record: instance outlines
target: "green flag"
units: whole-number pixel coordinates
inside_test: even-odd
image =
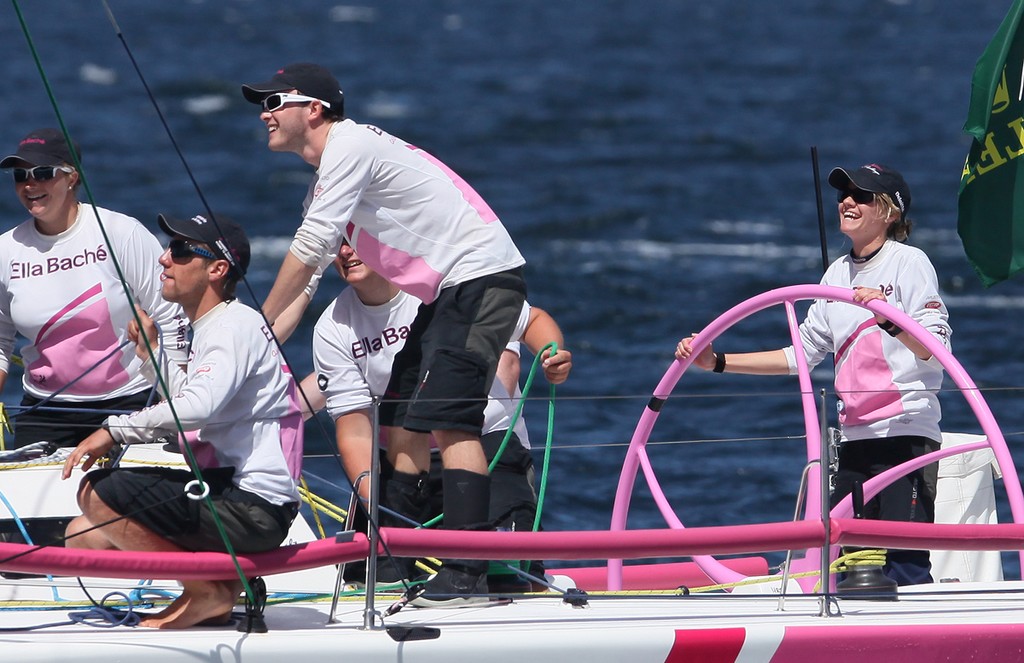
[[[1024,268],[1024,168],[1017,160],[1024,155],[1024,32],[1021,25],[1024,0],[1015,0],[997,32],[977,62],[972,79],[971,98],[964,130],[974,138],[963,171],[958,200],[958,231],[968,258],[987,287],[1008,278]]]

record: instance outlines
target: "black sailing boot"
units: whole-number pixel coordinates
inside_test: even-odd
[[[422,594],[410,603],[417,607],[457,608],[470,606],[488,602],[487,572],[489,565],[488,560],[444,559],[441,571],[424,585]],[[490,476],[464,470],[443,470],[444,528],[464,530],[488,530],[492,528],[488,520],[490,490]]]

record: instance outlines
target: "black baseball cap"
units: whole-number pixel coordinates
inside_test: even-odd
[[[839,167],[833,169],[828,177],[828,183],[837,190],[842,191],[854,188],[874,193],[884,193],[890,196],[901,212],[901,217],[905,218],[911,203],[910,190],[902,175],[896,170],[886,166],[877,164],[866,164],[851,172]]]
[[[224,217],[217,217],[214,222],[201,215],[196,215],[188,219],[178,219],[165,214],[159,214],[157,220],[161,229],[169,235],[177,235],[207,244],[219,258],[226,260],[237,268],[239,277],[245,274],[250,261],[251,254],[249,241],[242,227],[232,220]]]
[[[261,104],[266,97],[275,93],[297,90],[304,95],[318,99],[328,104],[333,112],[343,113],[344,98],[340,85],[335,77],[324,67],[311,63],[293,63],[281,68],[266,82],[243,84],[242,91],[245,98],[252,103]]]
[[[0,160],[0,168],[13,168],[21,162],[26,162],[32,166],[59,166],[65,164],[75,165],[75,160],[62,132],[53,128],[41,128],[33,131],[20,141],[16,152]],[[77,144],[73,144],[74,152],[81,157],[81,152]]]

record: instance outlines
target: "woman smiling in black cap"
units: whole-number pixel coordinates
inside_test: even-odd
[[[185,361],[185,326],[180,307],[161,298],[159,258],[163,250],[157,239],[133,217],[78,202],[80,149],[69,145],[61,131],[47,127],[33,131],[20,141],[16,152],[0,160],[0,167],[12,173],[15,193],[31,216],[0,237],[0,390],[6,382],[17,334],[28,340],[22,351],[24,365],[22,413],[14,417],[16,447],[44,440],[60,446],[74,446],[94,429],[114,410],[134,410],[146,406],[151,388],[139,371],[141,364],[131,347],[123,346],[134,300],[154,315],[170,354],[179,364]]]
[[[831,352],[835,355],[835,380],[842,437],[833,504],[850,493],[855,482],[863,482],[894,466],[938,448],[941,438],[939,426],[941,415],[937,394],[943,378],[942,367],[921,344],[888,320],[863,308],[816,300],[799,328],[807,364],[813,368]],[[911,200],[909,187],[897,170],[870,163],[851,171],[835,167],[827,182],[836,189],[840,230],[851,240],[852,250],[830,265],[820,284],[854,289],[854,300],[864,303],[874,300],[886,301],[919,322],[948,349],[951,335],[947,311],[939,293],[936,273],[925,253],[904,243],[912,227],[907,215]],[[897,480],[865,505],[865,518],[930,523],[934,517],[934,464],[927,471],[918,470]],[[710,345],[692,361],[699,368],[721,372],[757,374],[793,374],[797,371],[794,347],[755,353],[715,353]],[[928,551],[889,551],[884,573],[902,585],[931,582]],[[682,360],[692,353],[692,336],[679,342],[675,355]]]

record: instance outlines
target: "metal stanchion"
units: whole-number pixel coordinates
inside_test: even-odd
[[[819,606],[819,616],[826,617],[841,617],[842,615],[837,602],[830,589],[831,579],[829,573],[830,562],[831,518],[830,510],[829,469],[830,465],[829,460],[830,445],[828,432],[826,424],[826,391],[821,388],[819,418],[820,426],[819,475],[821,514],[824,530],[824,538],[821,550],[821,583],[822,591]]]
[[[342,531],[346,532],[354,529],[354,515],[358,509],[359,495],[359,489],[363,480],[369,476],[369,471],[365,471],[359,475],[353,485],[353,491],[351,495],[346,518],[345,527]],[[329,616],[327,623],[336,623],[336,612],[342,587],[344,582],[343,577],[347,564],[343,562],[338,567],[336,582]]]
[[[378,518],[379,506],[379,487],[380,465],[379,457],[380,441],[380,419],[379,415],[380,397],[374,396],[372,404],[372,440],[368,516],[370,523],[368,530],[369,546],[369,554],[367,560],[366,589],[363,625],[363,630],[382,630],[384,627],[381,613],[375,609],[376,569],[377,565],[379,538]]]
[[[796,522],[800,519],[800,515],[804,505],[804,500],[808,489],[809,475],[811,468],[815,465],[815,461],[810,461],[805,466],[802,472],[794,512],[793,521]],[[788,549],[783,566],[782,582],[777,611],[784,611],[790,572],[790,566],[792,561],[793,553],[793,549]]]

